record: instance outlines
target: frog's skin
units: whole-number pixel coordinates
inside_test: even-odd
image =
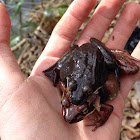
[[[114,99],[118,95],[120,88],[120,82],[119,80],[120,74],[136,74],[140,68],[136,65],[135,61],[138,61],[133,58],[127,53],[123,51],[119,50],[110,50],[101,42],[95,38],[91,38],[90,41],[92,43],[86,43],[80,46],[76,45],[70,48],[66,54],[58,61],[54,65],[47,69],[48,70],[43,71],[46,76],[51,79],[55,86],[57,83],[62,93],[62,113],[66,121],[70,123],[74,123],[84,119],[86,117],[92,113],[96,114],[94,119],[93,117],[94,124],[95,126],[94,130],[105,123],[111,114],[113,110],[113,106],[103,103]],[[101,111],[103,112],[101,116]]]

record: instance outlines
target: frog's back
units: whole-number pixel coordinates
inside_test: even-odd
[[[74,81],[76,81],[77,86],[76,90],[72,91],[71,92],[71,96],[73,103],[78,103],[82,100],[80,99],[85,99],[85,94],[87,98],[90,94],[91,94],[98,88],[104,84],[107,79],[107,70],[105,61],[103,56],[99,49],[89,43],[86,43],[81,46],[76,48],[71,52],[71,56],[68,58],[60,71],[60,78],[64,81],[66,81],[66,79],[69,79],[69,82]],[[87,94],[83,93],[84,89],[87,89]],[[88,90],[87,88],[88,86]]]

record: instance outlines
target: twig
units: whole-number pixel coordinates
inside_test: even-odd
[[[19,20],[20,26],[20,30],[21,40],[23,37],[23,32],[21,26],[22,28],[22,12],[20,10],[19,15]]]
[[[130,130],[131,132],[135,134],[139,134],[140,133],[140,129],[135,129],[126,124],[125,120],[123,123],[122,121],[122,126],[126,129]]]
[[[32,7],[35,7],[35,2],[36,1],[32,0],[32,4],[31,2]],[[28,3],[29,5],[29,2]],[[25,3],[24,2],[24,4],[25,4]]]
[[[44,11],[45,9],[45,8],[43,4],[43,0],[39,0],[41,1],[41,6]]]
[[[19,65],[22,61],[23,56],[30,45],[31,44],[29,44],[25,45],[25,46],[17,61]]]
[[[27,42],[27,40],[25,38],[21,41],[15,46],[11,48],[12,51],[16,51],[18,49],[23,45],[25,45],[23,44]]]

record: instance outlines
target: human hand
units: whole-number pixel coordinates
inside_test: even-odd
[[[95,5],[96,1],[92,0],[75,0],[71,5],[65,14],[56,26],[46,47],[36,64],[29,78],[25,78],[20,69],[12,53],[9,48],[10,26],[10,21],[8,15],[4,6],[0,4],[0,63],[1,67],[0,84],[0,133],[2,140],[12,139],[17,140],[27,140],[38,139],[42,140],[51,139],[69,139],[80,140],[101,139],[114,140],[119,138],[124,101],[130,89],[135,81],[139,78],[140,74],[133,76],[126,76],[121,78],[121,88],[120,93],[116,99],[110,102],[114,107],[114,111],[106,123],[93,132],[92,130],[92,126],[86,126],[86,122],[90,123],[88,118],[76,124],[69,124],[65,122],[61,114],[61,104],[60,106],[61,99],[58,88],[54,87],[50,80],[45,77],[42,72],[44,70],[50,66],[60,58],[68,48],[73,40],[79,28],[90,12]],[[103,38],[104,34],[112,20],[115,16],[125,0],[102,0],[91,19],[82,32],[77,42],[80,45],[89,41],[89,38],[94,37],[100,40]],[[125,7],[111,35],[106,44],[107,47],[115,49],[123,49],[128,39],[134,28],[136,23],[140,17],[140,6],[134,3],[128,3]],[[133,52],[133,56],[139,59],[140,43]],[[115,40],[111,40],[114,35]],[[92,113],[91,115],[88,117],[92,117]]]

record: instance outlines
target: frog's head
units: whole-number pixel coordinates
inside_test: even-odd
[[[87,76],[85,75],[84,74],[82,78],[78,78],[77,81],[72,79],[67,83],[67,91],[69,95],[69,99],[72,104],[77,105],[81,105],[87,102],[88,98],[92,93],[93,95],[96,90],[97,86],[96,84],[92,84],[91,79],[89,78],[88,79],[87,81],[87,78],[83,78]],[[89,77],[89,76],[90,74],[89,72],[89,74],[87,77]],[[94,80],[93,78],[92,80]]]

